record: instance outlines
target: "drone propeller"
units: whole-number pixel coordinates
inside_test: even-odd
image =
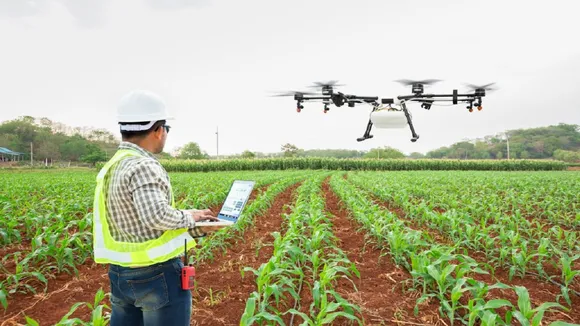
[[[309,88],[316,88],[323,89],[328,89],[341,86],[346,86],[343,84],[338,84],[338,81],[336,80],[330,80],[332,81],[320,82],[314,82],[312,86],[309,86]]]
[[[395,82],[397,82],[407,86],[418,85],[416,84],[425,85],[432,85],[442,80],[435,79],[417,80],[401,79],[399,80],[395,80]]]
[[[279,93],[274,95],[270,95],[270,97],[293,97],[296,95],[316,95],[317,93],[310,92],[296,91],[286,91],[288,92]]]
[[[495,83],[495,82],[484,85],[476,85],[465,83],[464,84],[466,87],[472,90],[478,90],[493,91],[498,89],[495,87],[490,87],[496,84]]]

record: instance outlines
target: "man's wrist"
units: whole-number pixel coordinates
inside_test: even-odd
[[[191,215],[188,211],[180,210],[181,214],[183,215],[184,221],[189,229],[195,227],[196,222],[192,214]]]

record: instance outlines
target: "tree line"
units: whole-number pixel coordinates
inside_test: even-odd
[[[105,130],[82,128],[74,128],[43,118],[38,119],[30,116],[25,116],[4,122],[0,125],[0,147],[4,147],[16,152],[25,153],[18,159],[25,160],[30,160],[32,154],[34,161],[65,161],[93,163],[106,160],[116,149],[118,142],[112,134]]]
[[[511,130],[504,133],[493,136],[487,136],[481,139],[458,142],[450,146],[440,148],[427,153],[425,157],[432,158],[471,159],[505,159],[509,156],[510,159],[550,159],[550,158],[572,162],[579,159],[580,143],[580,125],[566,124],[561,124],[542,127]]]
[[[304,157],[363,158],[391,159],[402,158],[418,159],[424,158],[459,159],[504,159],[508,157],[508,141],[509,143],[509,157],[513,159],[547,159],[551,158],[568,162],[580,162],[580,126],[571,124],[559,124],[545,127],[510,130],[501,135],[487,136],[481,139],[463,141],[431,151],[425,154],[416,152],[406,155],[398,149],[388,147],[376,148],[366,151],[347,149],[321,149],[305,150],[289,143],[281,145],[279,152],[273,153],[252,152],[246,149],[235,155],[222,155],[218,158]],[[0,147],[5,147],[13,151],[24,153],[21,159],[30,160],[31,147],[35,161],[61,161],[95,163],[105,161],[115,153],[120,142],[119,137],[103,129],[71,127],[43,118],[25,116],[0,123]],[[175,151],[174,155],[165,152],[156,156],[162,159],[209,159],[216,158],[209,155],[195,142],[190,142]]]

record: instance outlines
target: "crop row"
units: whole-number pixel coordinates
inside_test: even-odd
[[[255,273],[257,290],[250,294],[240,324],[245,325],[271,323],[286,325],[281,317],[290,314],[289,324],[292,325],[295,317],[302,318],[302,325],[314,325],[331,324],[340,317],[362,322],[356,315],[361,308],[343,298],[333,289],[338,278],[350,278],[354,274],[358,276],[358,271],[336,244],[337,238],[332,234],[331,223],[324,210],[325,203],[321,193],[321,182],[325,175],[309,178],[299,187],[296,202],[290,215],[285,217],[285,233],[274,232],[273,254],[268,262],[255,269],[247,267],[243,271]],[[313,299],[304,302],[305,297]],[[305,291],[309,295],[301,295]]]
[[[576,227],[576,221],[565,218],[574,215],[570,212],[577,204],[577,196],[570,195],[574,190],[574,179],[559,180],[559,186],[556,190],[551,183],[535,183],[530,176],[525,186],[517,188],[503,188],[507,191],[500,191],[501,181],[494,183],[488,181],[484,184],[498,192],[502,192],[503,200],[486,193],[486,188],[478,186],[474,173],[470,173],[472,182],[467,185],[460,183],[461,177],[447,178],[448,182],[444,184],[428,181],[419,185],[395,179],[402,176],[393,176],[388,183],[381,180],[385,175],[356,174],[350,176],[349,180],[382,200],[389,201],[402,208],[404,212],[416,222],[440,232],[458,246],[484,253],[491,269],[498,267],[509,269],[509,279],[517,275],[522,278],[528,275],[539,276],[547,280],[559,280],[563,298],[571,305],[570,292],[576,292],[580,281],[580,268],[574,265],[580,258],[580,240],[577,232],[564,230],[557,225],[546,228],[540,216],[530,221],[519,214],[507,214],[505,210],[513,210],[513,206],[526,206],[530,200],[549,209],[557,210],[558,214],[544,213],[548,217],[561,216],[563,223]],[[427,188],[434,190],[427,198],[415,197]],[[433,203],[447,209],[443,212],[432,209]],[[550,275],[545,269],[555,269],[558,274]],[[567,205],[557,205],[562,201]],[[469,194],[464,196],[462,190]],[[413,197],[419,200],[408,200]]]
[[[384,250],[399,265],[407,269],[412,277],[412,288],[422,291],[414,310],[418,311],[420,304],[428,300],[435,299],[440,302],[440,313],[447,318],[452,325],[457,321],[470,325],[479,322],[483,325],[511,325],[514,320],[518,320],[522,325],[539,325],[546,311],[553,309],[568,310],[561,305],[553,302],[546,302],[534,308],[526,287],[518,286],[512,287],[499,282],[491,285],[475,280],[474,274],[488,274],[477,261],[454,246],[436,243],[425,233],[410,228],[395,213],[382,209],[369,198],[366,193],[342,178],[332,177],[330,184],[332,188],[346,205],[360,225],[372,238],[376,245]],[[513,290],[518,297],[516,305],[504,298],[489,298],[489,292],[494,289]],[[502,317],[499,309],[508,309]],[[550,325],[564,325],[556,322]]]
[[[82,264],[92,256],[92,205],[94,190],[95,173],[62,173],[56,174],[49,173],[11,174],[4,174],[0,184],[0,243],[4,254],[0,261],[0,303],[5,310],[8,305],[8,297],[17,293],[36,293],[38,284],[43,285],[46,291],[49,279],[62,272],[78,274],[77,266]],[[207,207],[217,205],[223,201],[233,180],[246,178],[256,181],[258,187],[276,182],[284,178],[296,178],[300,173],[289,173],[255,172],[235,173],[196,174],[173,174],[172,178],[177,200],[177,208]]]
[[[474,170],[501,171],[514,171],[565,170],[569,166],[565,162],[545,160],[463,160],[441,159],[365,159],[311,158],[283,158],[232,159],[220,160],[163,160],[162,164],[169,172],[199,172],[222,171],[263,170],[287,170],[291,169],[308,170],[370,170],[374,171],[387,170]]]

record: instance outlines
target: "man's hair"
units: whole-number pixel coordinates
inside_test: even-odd
[[[162,120],[155,122],[151,128],[147,130],[139,131],[127,131],[121,130],[122,139],[123,141],[128,140],[134,140],[132,139],[140,140],[144,138],[149,134],[157,130],[166,124],[166,120]],[[145,121],[147,122],[138,122],[132,123],[130,124],[141,125],[146,125],[150,123],[150,121]]]

